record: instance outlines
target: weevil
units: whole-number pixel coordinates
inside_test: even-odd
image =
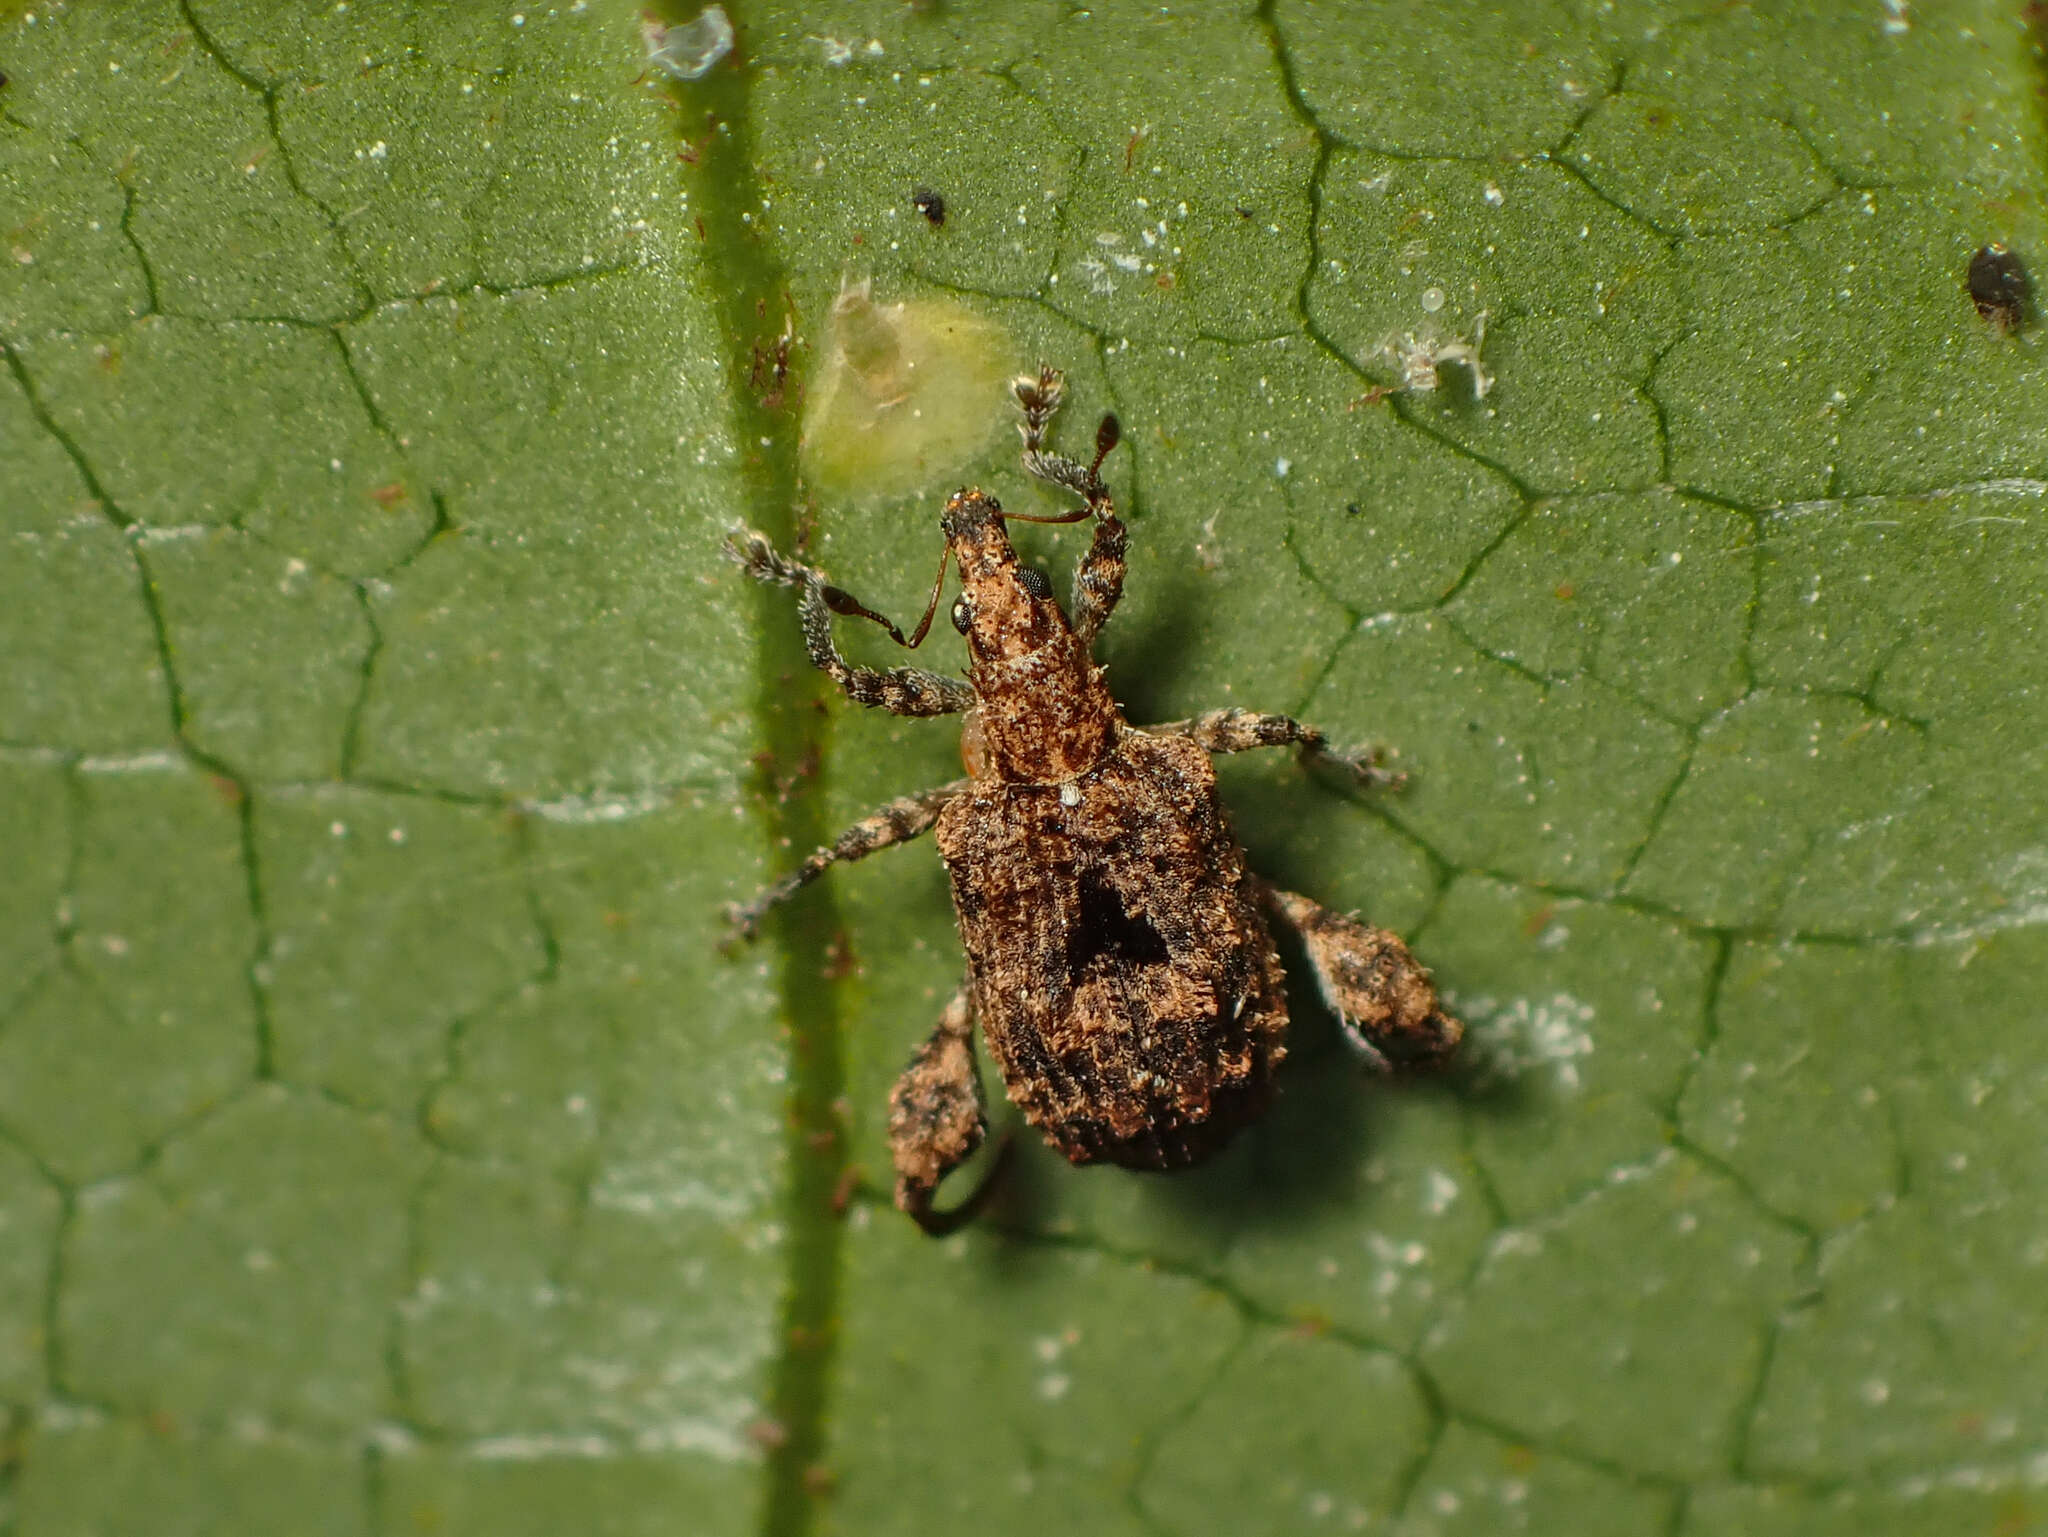
[[[974,1215],[994,1177],[949,1210],[934,1205],[939,1184],[983,1144],[988,1121],[972,1034],[977,1024],[1014,1105],[1067,1160],[1163,1171],[1194,1165],[1216,1151],[1270,1102],[1290,1016],[1269,918],[1297,933],[1326,1003],[1357,1050],[1376,1067],[1438,1065],[1457,1047],[1464,1027],[1441,1008],[1430,976],[1397,936],[1268,883],[1251,871],[1220,800],[1210,755],[1285,745],[1369,788],[1394,783],[1375,750],[1335,751],[1321,730],[1284,715],[1224,709],[1141,729],[1126,722],[1091,651],[1124,589],[1127,532],[1099,470],[1120,437],[1115,417],[1103,418],[1090,465],[1048,451],[1044,436],[1063,396],[1063,376],[1050,367],[1015,381],[1027,473],[1081,499],[1080,508],[1055,516],[1012,513],[977,488],[955,492],[940,519],[945,542],[930,602],[910,636],[756,532],[736,529],[727,551],[756,580],[795,589],[809,658],[853,701],[904,716],[962,715],[963,778],[883,805],[730,916],[738,936],[752,936],[766,912],[830,869],[933,832],[948,874],[966,961],[966,981],[893,1088],[889,1113],[897,1206],[929,1233],[944,1234]],[[950,615],[970,650],[965,679],[911,667],[876,669],[849,663],[833,641],[834,616],[873,620],[907,648],[921,644],[936,613],[950,560],[962,587]],[[1005,522],[1073,523],[1088,519],[1094,534],[1074,576],[1070,617],[1041,573],[1019,561]]]

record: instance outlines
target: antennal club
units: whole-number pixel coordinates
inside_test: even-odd
[[[1120,421],[1114,413],[1105,413],[1098,426],[1096,437],[1096,452],[1088,472],[1089,480],[1099,486],[1099,471],[1107,456],[1119,444],[1121,437]]]
[[[1106,413],[1097,427],[1095,456],[1085,471],[1077,462],[1041,450],[1036,446],[1043,419],[1031,419],[1026,431],[1025,467],[1029,473],[1073,491],[1085,499],[1087,506],[1059,515],[1038,515],[1004,512],[1005,519],[1048,524],[1075,523],[1095,514],[1110,501],[1110,493],[1100,477],[1100,467],[1121,440],[1121,425],[1114,413]],[[1035,406],[1047,413],[1058,402],[1059,390],[1053,387],[1034,394],[1029,379],[1018,382],[1017,391],[1030,419]]]

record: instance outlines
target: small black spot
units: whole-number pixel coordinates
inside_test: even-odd
[[[935,228],[943,227],[946,217],[946,209],[943,197],[937,192],[928,188],[919,188],[913,192],[911,199],[914,208]]]
[[[1028,595],[1035,599],[1045,599],[1051,597],[1052,587],[1050,580],[1044,572],[1032,567],[1019,567],[1018,580]]]
[[[1355,502],[1351,502],[1346,504],[1345,510],[1348,516],[1355,517],[1363,517],[1363,510],[1360,504]]]
[[[971,613],[966,599],[962,597],[956,599],[950,610],[951,621],[956,630],[964,636],[968,633],[971,622]]]
[[[1971,297],[1981,317],[2002,335],[2019,329],[2030,317],[2032,296],[2030,278],[2019,258],[2002,244],[1993,243],[1980,248],[1972,257],[1968,273],[1968,286]]]

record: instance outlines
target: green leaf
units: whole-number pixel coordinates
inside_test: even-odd
[[[2047,341],[1978,316],[1964,274],[1987,241],[2048,273],[2042,38],[2014,5],[1334,4],[970,8],[729,0],[739,46],[699,82],[642,79],[641,19],[619,0],[463,9],[200,0],[16,4],[0,17],[0,1532],[994,1532],[1809,1533],[2048,1530],[2048,1014]],[[1132,524],[1130,592],[1099,650],[1135,720],[1241,704],[1396,748],[1408,790],[1363,800],[1256,755],[1220,766],[1240,832],[1262,872],[1406,933],[1471,1026],[1458,1067],[1420,1084],[1365,1075],[1302,986],[1278,1105],[1210,1166],[1169,1179],[1066,1166],[1027,1137],[980,1224],[932,1243],[889,1206],[888,1087],[961,978],[944,879],[927,848],[840,869],[730,956],[722,914],[878,802],[958,775],[954,728],[856,711],[807,668],[787,593],[748,590],[717,547],[733,523],[759,526],[892,618],[924,602],[942,495],[974,481],[1019,509],[1059,509],[1018,467],[996,380],[1044,359],[1069,371],[1068,447],[1107,409],[1124,424],[1108,473]],[[1064,568],[1078,534],[1028,527],[1019,543]]]

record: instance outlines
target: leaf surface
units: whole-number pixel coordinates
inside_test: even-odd
[[[2048,262],[2039,44],[2019,6],[1568,5],[929,6],[730,4],[739,49],[699,82],[644,80],[637,16],[613,2],[471,9],[137,2],[8,9],[0,23],[0,514],[0,1532],[1009,1532],[2020,1532],[2048,1528],[2048,1198],[2038,1128],[2048,1108],[2048,663],[2048,343],[1979,318],[1964,273],[1987,241]],[[720,913],[878,802],[958,775],[953,728],[855,711],[806,668],[787,594],[746,591],[718,542],[749,522],[900,621],[929,590],[937,499],[974,481],[1023,511],[1061,506],[1021,474],[994,381],[1043,359],[1069,371],[1068,448],[1113,409],[1125,438],[1108,467],[1133,530],[1129,593],[1099,649],[1134,720],[1238,704],[1393,746],[1411,786],[1369,801],[1256,757],[1221,765],[1237,825],[1261,871],[1406,933],[1472,1027],[1459,1068],[1426,1084],[1366,1076],[1302,986],[1279,1105],[1210,1166],[1169,1180],[1069,1167],[1026,1145],[979,1226],[933,1244],[889,1208],[886,1093],[960,978],[944,879],[927,848],[841,869],[729,957]],[[1075,530],[1019,528],[1019,544],[1057,573],[1081,544]]]

